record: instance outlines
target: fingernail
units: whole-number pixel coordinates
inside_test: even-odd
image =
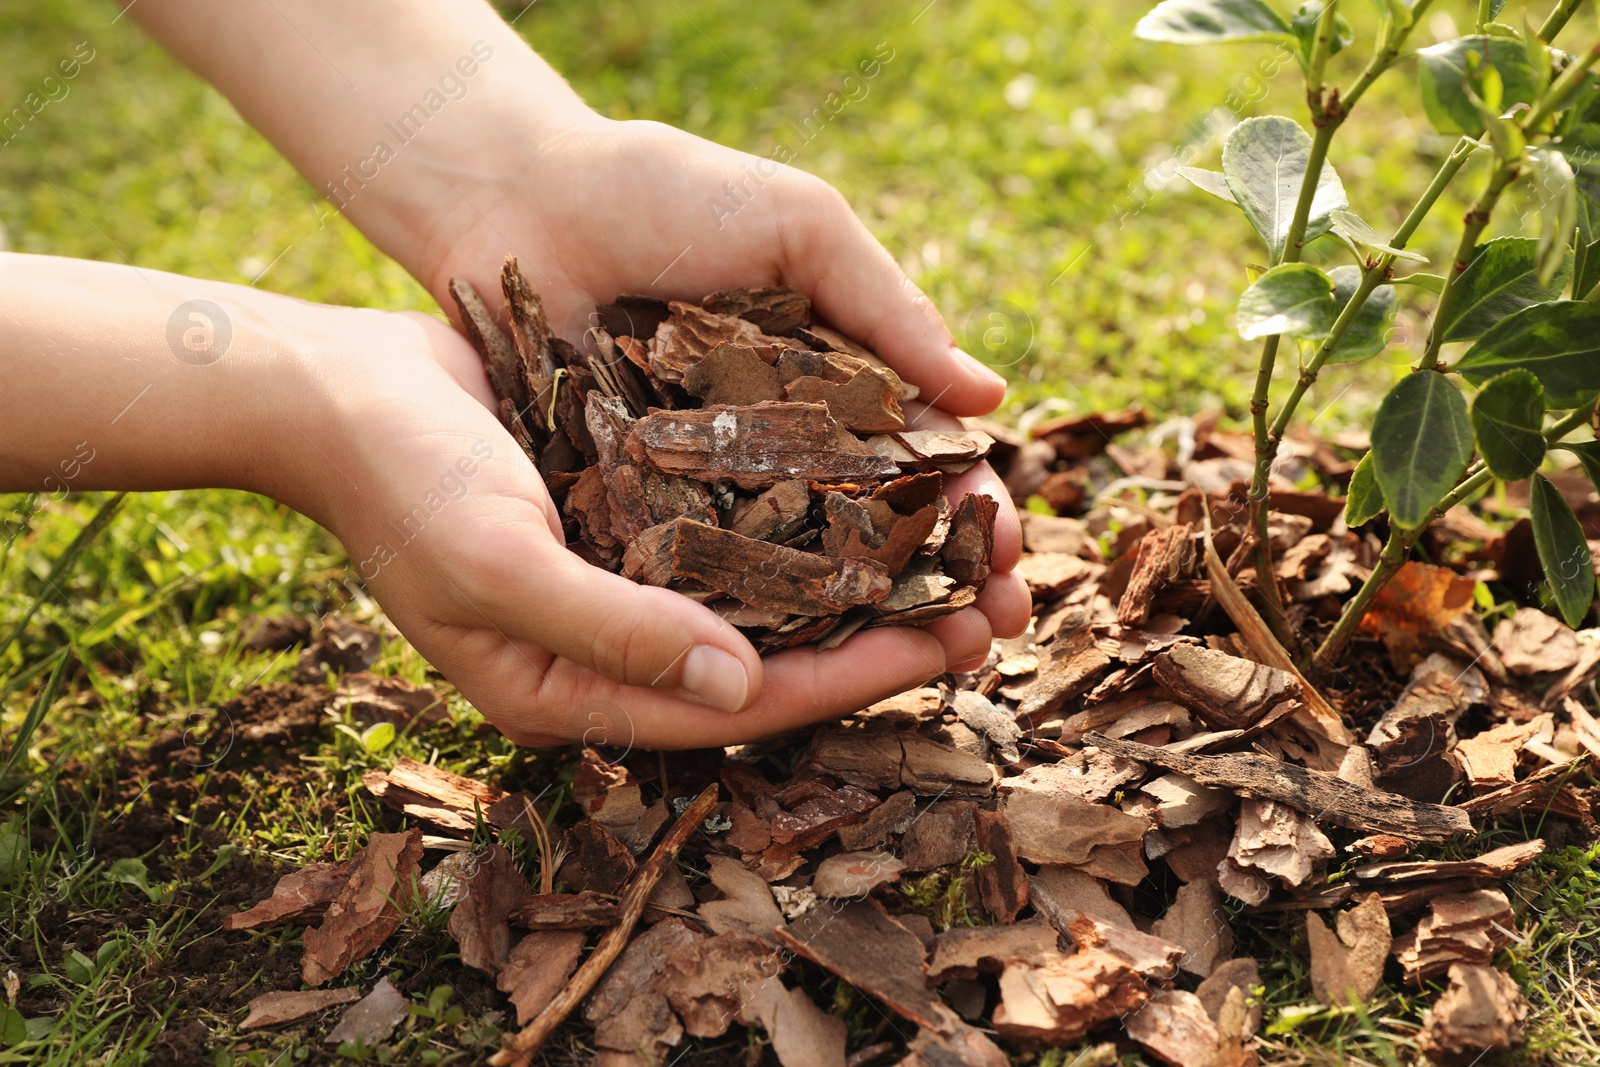
[[[715,646],[695,646],[686,657],[682,675],[682,687],[707,703],[724,711],[735,712],[742,710],[747,700],[749,685],[747,673],[741,660]]]
[[[981,380],[999,384],[1003,386],[1007,384],[1006,379],[997,372],[970,354],[959,348],[953,348],[954,352],[966,362],[971,373]]]

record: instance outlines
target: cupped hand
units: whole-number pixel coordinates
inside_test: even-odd
[[[498,270],[506,254],[515,254],[555,325],[570,341],[581,342],[593,306],[627,293],[696,300],[717,289],[764,284],[788,284],[808,294],[819,317],[877,352],[934,407],[908,412],[918,428],[955,427],[949,416],[987,414],[1004,398],[1005,380],[956,347],[940,315],[828,183],[794,168],[723,147],[657,122],[612,122],[593,115],[538,138],[500,137],[502,162],[486,167],[475,183],[458,189],[451,240],[413,268],[445,306],[454,309],[446,290],[451,277],[462,276],[491,298],[499,289]],[[994,555],[997,573],[977,605],[997,635],[1012,636],[1026,627],[1031,605],[1025,588],[1010,572],[1021,554],[1021,528],[1008,491],[985,463],[950,483],[948,495],[983,492],[999,502]],[[966,650],[950,647],[952,667],[968,666]]]
[[[986,653],[993,630],[985,612],[971,607],[924,630],[888,627],[859,633],[834,650],[795,649],[760,658],[742,635],[711,611],[676,593],[642,586],[584,563],[563,545],[559,515],[536,471],[488,408],[490,393],[474,351],[452,328],[427,316],[409,314],[363,319],[364,348],[329,364],[324,436],[317,447],[343,474],[317,501],[296,501],[344,540],[354,569],[409,641],[503,732],[519,744],[540,745],[572,741],[663,748],[716,746],[743,742],[850,712]]]

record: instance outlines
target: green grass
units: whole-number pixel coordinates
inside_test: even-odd
[[[968,348],[1004,366],[1016,385],[1012,414],[1041,401],[1096,410],[1139,401],[1162,417],[1219,408],[1243,415],[1254,351],[1231,331],[1231,306],[1259,252],[1237,215],[1167,174],[1174,161],[1215,167],[1223,127],[1203,120],[1302,110],[1296,69],[1262,78],[1257,47],[1180,50],[1131,40],[1140,7],[1103,0],[933,3],[684,0],[671,4],[545,0],[524,13],[517,26],[605,114],[667,121],[762,155],[788,145],[798,165],[834,181],[914,279],[932,295]],[[361,791],[361,772],[405,754],[475,774],[545,782],[561,774],[558,757],[518,753],[482,731],[477,713],[452,697],[452,722],[370,753],[347,733],[328,729],[285,763],[255,758],[225,769],[207,765],[223,736],[197,735],[198,753],[151,772],[139,755],[152,740],[193,726],[191,714],[292,672],[292,658],[242,650],[238,628],[251,615],[325,610],[348,561],[333,537],[271,500],[209,490],[132,496],[68,571],[50,570],[106,498],[0,497],[0,636],[27,619],[18,641],[0,648],[0,751],[10,752],[36,709],[45,714],[0,785],[0,965],[21,975],[34,1045],[0,1053],[0,1063],[180,1063],[175,1000],[226,898],[280,866],[349,855],[371,831],[400,825]],[[8,111],[83,40],[96,50],[70,88],[0,150],[0,220],[16,250],[112,260],[260,286],[315,300],[389,308],[433,308],[422,289],[342,221],[320,224],[321,200],[217,94],[178,67],[107,3],[43,0],[0,10],[0,112]],[[1517,883],[1522,937],[1509,956],[1535,1007],[1532,1062],[1594,1063],[1593,948],[1600,889],[1593,850],[1558,850]],[[1405,67],[1370,97],[1333,152],[1356,209],[1381,229],[1394,224],[1448,147],[1401,108],[1413,73]],[[1296,1016],[1308,993],[1290,932],[1261,946],[1276,953],[1267,993],[1269,1022],[1287,1023],[1268,1049],[1280,1061],[1408,1062],[1419,1000],[1394,995],[1359,1015]],[[417,978],[416,1007],[394,1062],[473,1056],[486,1037],[482,989],[442,993],[428,962],[449,943],[420,921],[389,962]],[[1422,341],[1415,319],[1383,360],[1328,375],[1306,402],[1329,429],[1369,408]],[[228,1001],[200,1021],[226,1035],[246,998],[283,983],[295,936],[251,934],[229,979]],[[895,51],[868,91],[804,144],[793,130],[881,42]],[[113,856],[125,830],[154,810],[183,828],[176,841],[148,856]],[[227,1038],[217,1063],[278,1063],[293,1037]],[[1415,243],[1438,256],[1449,246],[1462,201],[1446,198]],[[398,641],[375,669],[423,682],[428,666]],[[1425,41],[1471,21],[1467,6],[1451,3],[1421,33]],[[1357,59],[1340,55],[1333,70],[1348,82]],[[1350,6],[1358,30],[1371,30],[1368,11]]]

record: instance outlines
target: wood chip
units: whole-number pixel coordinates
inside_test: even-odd
[[[1002,809],[1010,825],[1019,857],[1031,862],[1083,867],[1097,849],[1141,844],[1150,824],[1147,819],[1130,815],[1108,805],[1089,802],[1068,793],[1030,786],[1015,779],[1002,784]]]
[[[774,931],[786,922],[774,899],[771,889],[765,879],[730,857],[712,855],[707,858],[712,884],[723,893],[723,899],[707,901],[699,905],[698,914],[714,934],[736,933],[772,941],[776,936]]]
[[[1484,965],[1456,963],[1449,968],[1449,986],[1430,1009],[1418,1038],[1418,1048],[1433,1062],[1443,1064],[1454,1064],[1480,1060],[1487,1053],[1506,1052],[1523,1044],[1530,1007],[1511,977]]]
[[[1085,734],[1085,742],[1114,754],[1183,774],[1201,784],[1229,789],[1242,796],[1276,801],[1340,826],[1366,832],[1392,833],[1410,840],[1440,840],[1471,831],[1470,816],[1461,809],[1417,802],[1390,793],[1354,791],[1334,774],[1307,769],[1255,754],[1203,755],[1181,755],[1133,742],[1114,740],[1099,734]]]
[[[1167,527],[1152,529],[1143,536],[1137,551],[1137,558],[1117,610],[1118,622],[1125,626],[1142,626],[1149,620],[1156,596],[1195,562],[1194,531],[1184,523]]]
[[[388,772],[376,769],[365,772],[362,780],[366,788],[385,805],[442,830],[468,835],[474,831],[483,812],[507,795],[502,790],[408,757],[401,757]]]
[[[1317,827],[1312,817],[1288,805],[1273,801],[1250,798],[1242,802],[1234,838],[1227,856],[1242,867],[1250,867],[1278,878],[1290,886],[1302,885],[1311,878],[1323,861],[1337,855],[1333,844]]]
[[[1082,915],[1068,926],[1068,935],[1080,949],[1102,949],[1124,959],[1139,973],[1152,980],[1169,981],[1177,977],[1179,962],[1185,951],[1182,946],[1161,937],[1100,920],[1090,915]]]
[[[513,941],[509,920],[534,894],[509,851],[495,843],[481,852],[471,854],[473,859],[464,872],[464,897],[452,910],[448,923],[448,931],[457,942],[461,963],[496,977],[508,960]]]
[[[1098,949],[1085,949],[1040,967],[1020,962],[1007,965],[999,981],[1000,1003],[994,1010],[992,1020],[996,1033],[1007,1039],[1028,1043],[1063,1045],[1078,1041],[1101,1023],[1129,1016],[1149,1002],[1150,984],[1121,957]]]
[[[239,1025],[240,1031],[245,1032],[295,1022],[338,1005],[352,1003],[361,999],[360,991],[351,987],[338,989],[297,991],[275,991],[258,995],[247,1004],[248,1014]]]
[[[1020,961],[1035,966],[1043,966],[1064,955],[1058,931],[1044,920],[1036,919],[1002,926],[976,927],[954,927],[937,935],[933,955],[927,969],[930,982],[941,983],[953,978],[975,978],[981,973],[1000,974],[1007,964]]]
[[[907,864],[886,852],[845,852],[828,857],[820,863],[812,881],[812,887],[818,896],[828,899],[844,899],[864,896],[877,887],[898,881]]]
[[[1152,925],[1150,932],[1157,937],[1178,945],[1184,950],[1179,965],[1183,971],[1203,978],[1211,974],[1216,965],[1232,957],[1234,941],[1218,887],[1210,880],[1197,880],[1181,886],[1166,913]]]
[[[615,925],[619,914],[618,905],[611,895],[590,890],[576,893],[537,894],[524,897],[510,914],[510,918],[520,927],[533,931],[580,930]]]
[[[636,421],[625,444],[629,455],[661,472],[708,482],[731,481],[746,489],[764,488],[790,478],[826,482],[848,482],[889,478],[899,473],[897,464],[873,452],[829,417],[826,405],[781,402],[709,409],[654,412]]]
[[[1030,899],[1035,909],[1063,934],[1067,933],[1072,923],[1081,916],[1087,915],[1109,924],[1134,930],[1134,924],[1127,911],[1110,896],[1105,883],[1081,871],[1070,868],[1045,866],[1029,877]]]
[[[1558,619],[1536,608],[1523,607],[1518,609],[1513,618],[1501,621],[1494,633],[1494,648],[1506,668],[1518,676],[1527,677],[1569,670],[1579,663],[1580,651],[1575,633]]]
[[[886,568],[872,560],[855,558],[830,558],[748,538],[688,519],[679,519],[668,525],[665,543],[673,558],[673,574],[703,583],[755,608],[799,614],[842,612],[854,606],[883,602],[893,587]]]
[[[301,977],[307,985],[318,986],[343,973],[351,963],[368,955],[400,927],[420,878],[419,862],[422,854],[422,833],[418,828],[404,833],[372,834],[368,843],[354,858],[350,877],[329,906],[320,925],[303,932],[304,954]]]
[[[1155,994],[1143,1008],[1126,1019],[1124,1024],[1127,1034],[1155,1058],[1174,1067],[1192,1067],[1215,1062],[1221,1043],[1221,1037],[1216,1025],[1197,996],[1181,990],[1164,990]]]
[[[1518,760],[1524,744],[1539,730],[1540,724],[1536,721],[1528,723],[1506,723],[1457,742],[1450,752],[1475,791],[1479,793],[1515,784]]]
[[[1411,934],[1395,938],[1394,953],[1409,983],[1415,985],[1446,973],[1453,963],[1489,965],[1496,952],[1510,942],[1514,921],[1507,896],[1500,889],[1486,888],[1466,893],[1441,895],[1431,901],[1428,913]]]
[[[990,862],[978,868],[974,875],[980,907],[993,921],[1001,924],[1014,922],[1018,913],[1029,904],[1030,896],[1027,875],[1019,862],[1014,835],[1003,812],[980,810],[974,813],[974,836],[977,850],[991,857]]]
[[[1195,645],[1178,644],[1158,656],[1154,663],[1154,679],[1179,701],[1194,711],[1209,724],[1222,729],[1245,729],[1254,725],[1280,703],[1300,695],[1300,687],[1294,676],[1284,671]]]
[[[543,1011],[564,985],[577,965],[587,938],[586,934],[577,930],[547,930],[530,933],[515,944],[497,979],[497,988],[508,994],[517,1013],[517,1025],[522,1026]]]
[[[703,308],[716,314],[736,316],[750,322],[768,335],[786,335],[810,324],[811,304],[805,294],[791,287],[781,286],[764,286],[721,290],[708,295],[700,302]]]
[[[1380,982],[1392,941],[1388,914],[1379,895],[1371,893],[1362,898],[1354,908],[1338,913],[1336,920],[1337,936],[1316,913],[1307,913],[1307,936],[1310,953],[1310,975],[1313,994],[1320,1003],[1337,1008],[1366,1003]]]
[[[887,790],[907,789],[922,796],[985,796],[992,793],[997,776],[995,769],[979,757],[912,732],[866,732],[860,728],[822,728],[814,736],[801,761],[800,766],[864,788]]]

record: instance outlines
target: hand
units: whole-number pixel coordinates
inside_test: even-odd
[[[461,199],[442,224],[460,229],[430,246],[449,250],[412,268],[446,307],[454,308],[446,290],[451,276],[464,276],[486,295],[499,293],[498,269],[506,254],[515,254],[557,327],[578,343],[594,305],[626,292],[695,300],[716,289],[755,284],[789,284],[809,294],[820,317],[873,349],[937,408],[912,411],[921,428],[954,427],[950,414],[977,415],[993,410],[1004,394],[1004,380],[957,348],[937,311],[900,270],[832,187],[809,174],[719,146],[655,122],[611,122],[592,115],[537,139],[500,136],[494,142],[514,148],[473,187],[457,189]],[[945,647],[955,670],[972,667],[968,634],[976,626],[1009,637],[1026,628],[1031,604],[1025,586],[1011,571],[1020,555],[1021,528],[1005,487],[987,463],[949,481],[948,496],[981,491],[1000,502],[995,548],[996,573],[972,610],[928,628],[935,636],[951,636]]]
[[[324,356],[310,362],[320,383],[311,390],[330,406],[316,421],[326,429],[315,450],[341,469],[323,473],[317,491],[278,490],[333,530],[349,548],[354,568],[410,642],[501,730],[519,744],[540,745],[571,741],[664,748],[719,746],[751,740],[848,712],[942,674],[954,662],[986,654],[992,632],[984,614],[971,609],[941,621],[936,632],[891,627],[863,632],[832,651],[788,650],[761,660],[741,635],[712,612],[675,592],[642,586],[584,563],[563,546],[559,514],[534,468],[487,408],[491,397],[475,353],[455,331],[427,315],[386,315],[377,326],[370,311],[360,314],[361,344],[330,336]]]

